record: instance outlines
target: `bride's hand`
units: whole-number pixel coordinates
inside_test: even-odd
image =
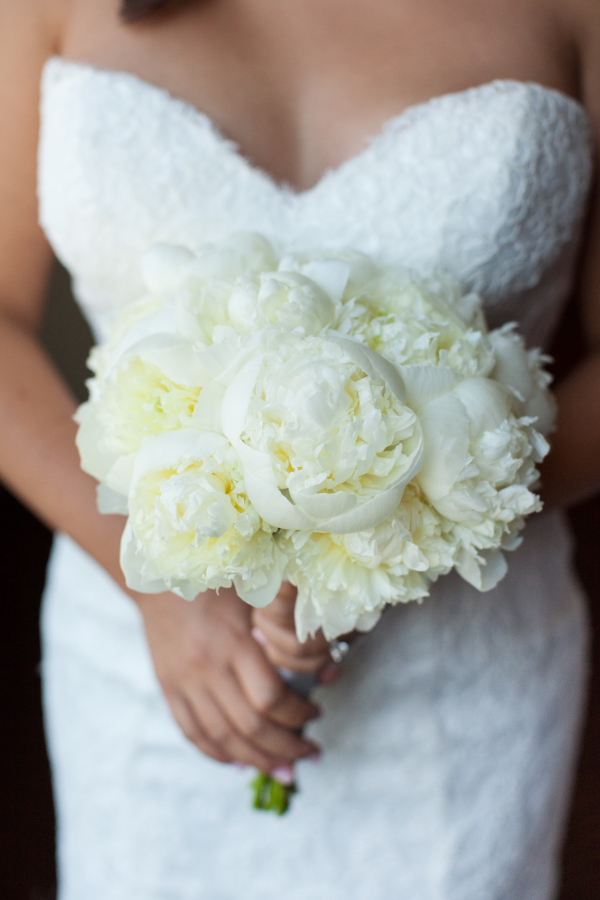
[[[294,619],[294,611],[297,589],[288,582],[284,582],[275,600],[265,608],[252,610],[253,634],[256,639],[263,647],[268,658],[275,666],[303,673],[319,674],[319,681],[324,684],[331,683],[339,677],[339,666],[332,662],[329,643],[321,632],[301,644],[296,635]]]
[[[284,780],[294,761],[318,752],[316,745],[299,734],[307,722],[319,714],[318,707],[290,690],[268,660],[262,648],[251,635],[251,610],[231,589],[204,593],[191,603],[169,593],[157,595],[134,595],[142,613],[157,674],[175,717],[186,736],[206,754],[219,761],[249,764]]]

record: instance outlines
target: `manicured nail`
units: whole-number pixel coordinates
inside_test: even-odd
[[[341,669],[336,663],[329,663],[319,674],[318,683],[325,685],[332,684],[337,681],[341,674]]]
[[[322,756],[322,752],[320,751],[314,751],[314,752],[310,754],[307,758],[308,761],[315,763],[317,763],[321,760]]]
[[[265,636],[262,632],[258,627],[252,627],[251,633],[255,640],[262,646],[266,646],[268,642]]]
[[[287,786],[293,784],[295,777],[292,767],[286,766],[281,766],[272,771],[272,776],[278,781]]]
[[[233,761],[232,764],[233,765],[237,768],[241,770],[248,768],[247,764],[245,764],[239,761]]]

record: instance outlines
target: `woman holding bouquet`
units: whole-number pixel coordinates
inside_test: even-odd
[[[590,185],[594,128],[600,128],[600,15],[593,0],[485,0],[481,2],[350,0],[169,2],[129,0],[121,12],[111,0],[2,0],[0,7],[0,199],[0,409],[4,425],[0,471],[7,483],[58,532],[46,590],[44,623],[47,725],[58,807],[61,900],[388,898],[431,900],[548,900],[555,894],[557,858],[577,738],[586,665],[586,620],[560,507],[596,490],[600,482],[600,360],[599,215],[595,204],[581,245]],[[351,248],[422,273],[442,270],[483,296],[491,325],[516,320],[531,346],[546,345],[579,274],[591,352],[559,390],[559,423],[542,477],[547,511],[531,520],[502,583],[482,595],[451,574],[439,580],[424,603],[394,607],[350,653],[341,678],[322,635],[300,644],[293,629],[294,590],[284,583],[274,604],[254,614],[231,589],[204,593],[190,603],[170,593],[142,594],[126,589],[118,561],[123,518],[97,514],[94,481],[80,470],[74,442],[73,402],[35,337],[53,248],[72,273],[77,297],[101,340],[119,311],[140,297],[139,257],[154,242],[199,246],[241,231],[256,230],[290,253]],[[297,767],[303,789],[282,821],[248,810],[243,764],[291,780]],[[321,685],[307,701],[287,687],[277,668],[319,673]]]

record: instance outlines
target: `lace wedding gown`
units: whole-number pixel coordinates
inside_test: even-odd
[[[582,599],[572,571],[569,538],[560,515],[552,512],[529,522],[522,547],[509,557],[509,574],[494,592],[481,595],[453,575],[440,580],[425,603],[392,608],[347,659],[342,681],[317,693],[325,716],[310,729],[325,748],[323,762],[299,764],[300,793],[284,819],[249,811],[248,773],[213,762],[187,742],[174,723],[155,677],[137,609],[90,557],[64,535],[57,538],[50,566],[43,613],[45,699],[58,809],[61,900],[548,900],[555,890],[556,859],[570,781],[585,675],[587,631]],[[531,344],[547,344],[569,289],[591,172],[591,137],[586,113],[574,99],[538,84],[501,80],[418,104],[390,121],[366,149],[302,193],[280,186],[248,162],[200,111],[136,77],[55,58],[47,64],[43,84],[40,190],[41,220],[54,248],[73,276],[76,295],[100,340],[118,311],[141,294],[138,256],[156,240],[198,245],[237,230],[255,230],[294,250],[350,247],[424,271],[438,265],[484,296],[491,325],[517,319]]]

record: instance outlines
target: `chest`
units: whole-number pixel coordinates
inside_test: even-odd
[[[226,136],[234,140],[244,155],[279,181],[303,190],[315,184],[324,172],[363,150],[365,137],[379,132],[381,124],[407,107],[434,97],[497,79],[533,81],[571,93],[575,92],[575,75],[571,63],[569,36],[560,31],[543,0],[352,0],[224,0],[173,5],[167,14],[132,27],[119,23],[112,4],[75,0],[65,31],[61,52],[68,57],[87,60],[100,67],[132,72],[203,110]]]

